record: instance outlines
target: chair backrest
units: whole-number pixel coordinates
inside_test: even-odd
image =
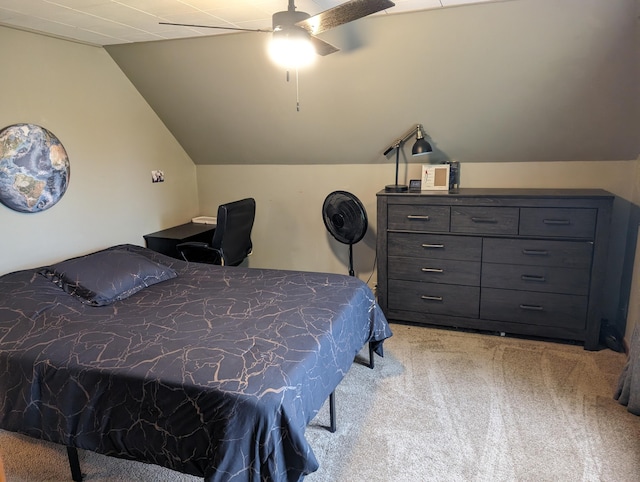
[[[252,249],[251,231],[254,223],[256,204],[254,198],[248,198],[218,206],[217,219],[217,223],[212,242],[212,247],[219,251],[223,265],[237,266],[251,253]]]

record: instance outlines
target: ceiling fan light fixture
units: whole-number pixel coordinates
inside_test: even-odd
[[[310,39],[308,32],[303,29],[295,27],[273,31],[273,36],[269,45],[269,54],[272,60],[277,64],[288,69],[296,69],[308,66],[313,63],[316,57],[316,51]]]
[[[230,26],[219,26],[164,22],[159,24],[197,28],[206,28],[235,31],[273,32],[273,36],[268,49],[273,60],[289,69],[302,67],[314,61],[316,55],[324,56],[337,52],[338,48],[322,40],[314,35],[396,6],[391,0],[347,0],[337,6],[321,12],[311,17],[308,13],[297,11],[294,0],[288,0],[287,10],[276,12],[272,15],[272,30],[243,28]],[[280,37],[302,38],[306,41],[287,42]]]

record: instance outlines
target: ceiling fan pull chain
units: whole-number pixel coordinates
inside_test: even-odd
[[[296,109],[298,113],[300,111],[299,92],[298,71],[297,67],[295,72],[296,82]],[[290,72],[288,69],[286,72],[286,81],[289,82],[290,80]]]
[[[298,74],[298,70],[296,67],[296,104],[297,112],[301,111],[300,110],[299,93],[299,85]]]

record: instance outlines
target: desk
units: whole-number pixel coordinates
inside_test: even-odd
[[[211,242],[216,225],[209,224],[189,223],[184,224],[149,234],[143,236],[146,242],[146,247],[160,253],[176,258],[181,259],[176,247],[180,243],[188,241]]]

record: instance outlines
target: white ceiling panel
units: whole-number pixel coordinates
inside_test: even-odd
[[[271,14],[287,9],[288,0],[63,0],[0,0],[0,25],[34,31],[79,42],[103,46],[107,45],[230,33],[226,30],[157,26],[161,21],[230,27],[261,29],[271,29]],[[395,6],[376,15],[449,7],[502,0],[394,0]],[[314,15],[345,2],[338,0],[296,0],[297,11],[302,11]]]
[[[84,8],[85,7],[104,4],[107,5],[113,3],[112,0],[44,0],[41,2],[31,2],[28,0],[22,0],[22,3],[43,3],[50,4],[54,6],[64,6],[76,9]]]
[[[245,5],[245,6],[233,3],[230,3],[225,6],[205,10],[204,12],[215,16],[219,18],[223,18],[230,23],[246,22],[259,20],[263,21],[266,19],[270,27],[271,15],[252,5]]]

